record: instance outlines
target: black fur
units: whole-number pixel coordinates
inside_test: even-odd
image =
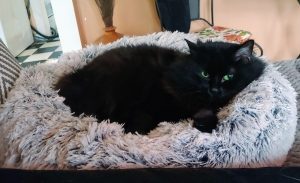
[[[65,104],[71,107],[71,110],[77,115],[84,113],[88,115],[94,115],[100,120],[108,119],[125,124],[124,127],[126,132],[133,132],[146,133],[155,128],[159,122],[164,121],[177,122],[181,119],[192,118],[195,120],[194,126],[202,131],[210,132],[216,127],[217,119],[216,114],[219,108],[228,103],[230,99],[243,89],[251,82],[259,77],[263,71],[265,64],[259,59],[253,56],[252,52],[254,41],[250,40],[241,45],[228,43],[216,42],[199,43],[195,44],[186,40],[190,49],[190,54],[186,54],[166,48],[144,45],[132,47],[123,47],[112,49],[97,57],[91,62],[81,69],[72,74],[67,75],[61,78],[54,88],[59,89],[59,95],[66,97]],[[228,75],[225,79],[224,75]]]

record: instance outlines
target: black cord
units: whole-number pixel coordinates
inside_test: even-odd
[[[214,10],[213,6],[214,6],[213,0],[209,1],[211,2],[211,22],[210,22],[207,20],[203,18],[198,18],[198,20],[201,20],[208,24],[209,26],[213,27],[214,25]]]
[[[260,51],[260,55],[259,56],[257,55],[259,57],[263,56],[263,49],[262,48],[258,43],[254,42],[254,44]]]
[[[199,18],[198,20],[201,20],[208,24],[209,26],[213,27],[214,25],[207,20],[203,18]]]
[[[213,0],[211,0],[211,25],[214,26],[214,5]]]
[[[40,32],[34,27],[31,25],[30,25],[32,30],[40,36],[45,39],[50,40],[57,38],[59,36],[57,32],[54,28],[50,27],[51,31],[51,34],[53,35],[49,36],[48,36]],[[26,8],[29,20],[31,18],[30,7],[30,1],[28,1],[28,5],[27,3]]]
[[[43,34],[40,32],[35,28],[31,25],[31,29],[35,32],[40,36],[49,40],[50,40],[54,39],[58,37],[58,34],[57,34],[55,29],[51,27],[50,27],[52,35],[53,36],[48,36]]]

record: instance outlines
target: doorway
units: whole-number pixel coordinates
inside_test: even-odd
[[[56,62],[62,53],[61,45],[60,40],[56,26],[56,22],[54,18],[51,2],[50,0],[24,0],[25,5],[27,14],[29,20],[34,42],[16,57],[20,64],[24,67],[34,65],[38,63],[49,62]]]

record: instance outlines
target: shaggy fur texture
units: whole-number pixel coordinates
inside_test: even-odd
[[[262,76],[257,80],[253,82],[233,99],[232,103],[222,109],[218,115],[220,120],[217,129],[210,134],[201,132],[191,127],[189,120],[175,124],[163,122],[147,136],[136,134],[124,134],[122,126],[116,123],[109,123],[105,121],[98,123],[95,118],[85,116],[73,117],[69,108],[63,104],[63,99],[51,87],[63,73],[70,73],[83,66],[98,54],[114,47],[122,45],[147,43],[148,44],[156,44],[188,52],[188,48],[183,39],[195,40],[197,35],[165,32],[142,37],[124,38],[112,44],[107,45],[93,46],[78,52],[65,54],[57,64],[43,64],[23,70],[14,88],[10,93],[6,103],[0,108],[0,143],[4,145],[0,150],[6,154],[1,154],[0,162],[2,162],[4,167],[14,167],[30,169],[95,169],[118,168],[155,167],[247,167],[280,166],[284,161],[294,139],[296,123],[296,93],[287,80],[272,66],[267,66]]]
[[[300,166],[300,114],[300,64],[300,59],[296,59],[298,60],[289,61],[285,61],[273,64],[278,68],[278,71],[282,73],[290,82],[294,88],[297,93],[297,102],[298,120],[297,124],[295,140],[292,147],[289,152],[287,159],[285,162],[284,166]]]

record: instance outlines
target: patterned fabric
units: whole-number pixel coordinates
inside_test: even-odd
[[[200,39],[201,38],[206,39],[217,38],[221,38],[229,42],[242,43],[247,40],[251,37],[251,33],[247,31],[228,28],[216,26],[212,27],[210,27],[203,30],[199,32]]]
[[[0,42],[0,105],[1,103],[2,105],[7,97],[8,93],[14,84],[15,80],[19,77],[19,74],[21,69],[16,60],[6,47],[2,41],[1,39]]]

